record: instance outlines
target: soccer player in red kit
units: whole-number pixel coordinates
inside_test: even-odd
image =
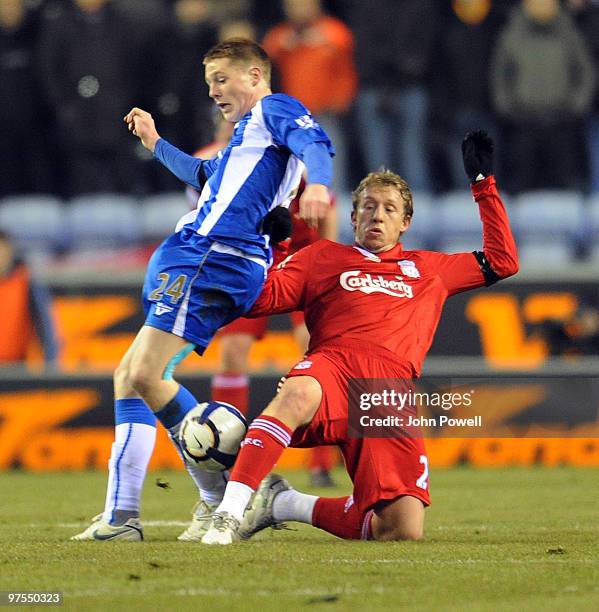
[[[291,370],[277,395],[249,428],[222,500],[202,541],[207,544],[227,544],[287,519],[310,523],[342,538],[386,540],[421,539],[423,531],[424,508],[430,503],[426,454],[422,437],[354,438],[348,436],[348,380],[355,378],[407,379],[418,376],[437,327],[445,299],[460,292],[489,285],[518,271],[516,248],[507,216],[493,178],[493,142],[483,131],[468,133],[462,145],[464,164],[482,220],[483,250],[449,255],[440,252],[403,250],[399,240],[410,224],[413,212],[411,191],[404,179],[389,171],[370,173],[353,193],[352,220],[356,241],[352,247],[321,240],[293,255],[272,272],[250,314],[254,316],[303,309],[311,339],[307,356]],[[353,484],[353,496],[337,498],[316,497],[295,491],[280,476],[267,476],[287,446],[310,446],[336,443],[340,448]],[[253,493],[260,486],[249,509],[245,511]]]

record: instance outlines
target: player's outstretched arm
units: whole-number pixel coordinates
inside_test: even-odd
[[[498,192],[493,174],[493,161],[494,144],[490,136],[481,130],[467,133],[462,144],[462,149],[464,168],[471,183],[472,194],[479,207],[483,233],[483,250],[453,254],[436,253],[430,256],[434,261],[438,273],[451,295],[486,285],[490,285],[503,278],[509,277],[518,271],[518,256],[508,217],[504,205]]]
[[[484,130],[476,130],[467,133],[462,143],[462,153],[465,172],[470,180],[474,197],[479,206],[483,228],[483,252],[474,252],[485,278],[485,283],[489,284],[512,275],[518,271],[518,257],[515,243],[505,208],[496,188],[494,176],[494,141]]]
[[[129,130],[140,139],[144,147],[151,151],[157,160],[178,178],[185,183],[197,189],[201,189],[206,179],[204,170],[203,161],[185,153],[161,138],[157,131],[151,114],[135,106],[124,118]]]

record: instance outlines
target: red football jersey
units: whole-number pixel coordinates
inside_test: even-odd
[[[358,246],[348,246],[321,240],[295,253],[269,274],[264,289],[249,314],[254,317],[303,309],[310,336],[309,353],[324,346],[341,345],[366,352],[373,351],[410,366],[414,376],[419,374],[439,321],[445,300],[451,295],[485,285],[485,279],[478,260],[472,253],[446,254],[438,252],[404,250],[400,244],[385,252],[374,254]],[[489,177],[473,186],[472,190],[479,207],[483,228],[483,251],[494,272],[501,278],[515,274],[518,265],[516,248],[505,209],[496,189],[494,177]]]

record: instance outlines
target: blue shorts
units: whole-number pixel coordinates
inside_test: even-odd
[[[239,252],[209,240],[187,230],[183,230],[168,237],[154,252],[149,262],[143,289],[143,301],[146,318],[145,324],[179,336],[196,345],[196,351],[201,355],[219,328],[247,312],[258,297],[265,280],[265,267],[256,258],[250,259]]]

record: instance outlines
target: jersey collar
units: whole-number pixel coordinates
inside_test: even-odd
[[[373,261],[381,261],[384,257],[384,259],[388,259],[390,255],[392,259],[396,259],[400,254],[404,250],[400,242],[396,246],[389,250],[379,253],[373,253],[358,244],[354,244],[353,247],[355,249],[367,258]]]

